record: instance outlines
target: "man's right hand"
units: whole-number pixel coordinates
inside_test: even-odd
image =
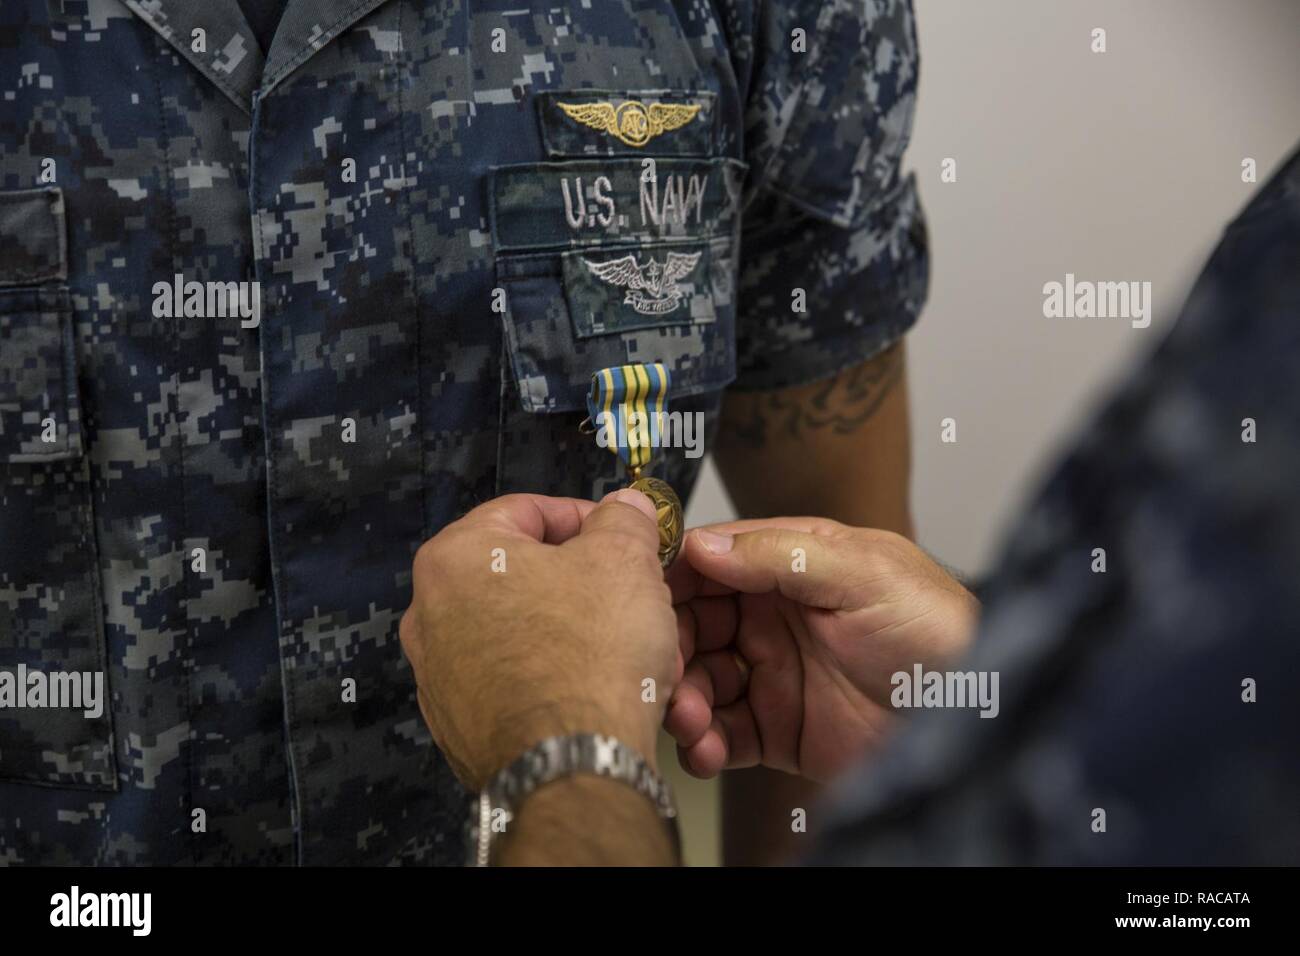
[[[724,769],[762,765],[824,782],[884,741],[896,719],[890,706],[891,675],[920,663],[926,670],[942,669],[967,650],[979,612],[978,600],[907,538],[888,532],[853,528],[820,518],[744,520],[695,530],[686,537],[682,559],[670,571],[682,649],[691,661],[669,707],[664,726],[677,741],[682,766],[696,776],[712,776]]]

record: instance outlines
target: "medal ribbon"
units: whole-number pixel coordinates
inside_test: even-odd
[[[608,444],[630,470],[640,469],[649,462],[659,438],[660,424],[666,407],[670,378],[667,368],[661,363],[649,364],[630,364],[602,369],[593,375],[587,405],[591,425],[599,430],[603,428]]]

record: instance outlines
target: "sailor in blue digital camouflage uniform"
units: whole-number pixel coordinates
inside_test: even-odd
[[[833,518],[909,531],[902,337],[922,307],[927,271],[925,232],[913,182],[899,173],[915,102],[917,59],[911,8],[905,0],[609,0],[588,4],[406,0],[7,0],[0,9],[0,671],[105,675],[107,703],[99,717],[61,708],[0,709],[0,863],[312,864],[461,862],[465,797],[422,724],[397,635],[417,546],[470,507],[511,490],[595,498],[622,480],[614,459],[577,430],[592,371],[624,363],[663,363],[672,375],[672,409],[705,414],[707,443],[744,514],[776,514],[815,497]],[[669,448],[654,468],[685,495],[701,461]]]

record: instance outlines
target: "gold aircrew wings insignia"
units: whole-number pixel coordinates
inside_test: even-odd
[[[629,100],[616,107],[608,101],[578,104],[557,103],[567,116],[581,123],[611,135],[628,146],[643,147],[654,137],[683,126],[695,119],[701,108],[701,104],[678,104],[654,103],[647,105],[635,100]]]

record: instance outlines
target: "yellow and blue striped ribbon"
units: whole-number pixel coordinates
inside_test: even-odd
[[[666,407],[671,378],[667,368],[661,363],[649,364],[630,364],[602,369],[593,375],[587,405],[591,424],[599,429],[603,425],[618,456],[631,469],[640,469],[650,461]]]

